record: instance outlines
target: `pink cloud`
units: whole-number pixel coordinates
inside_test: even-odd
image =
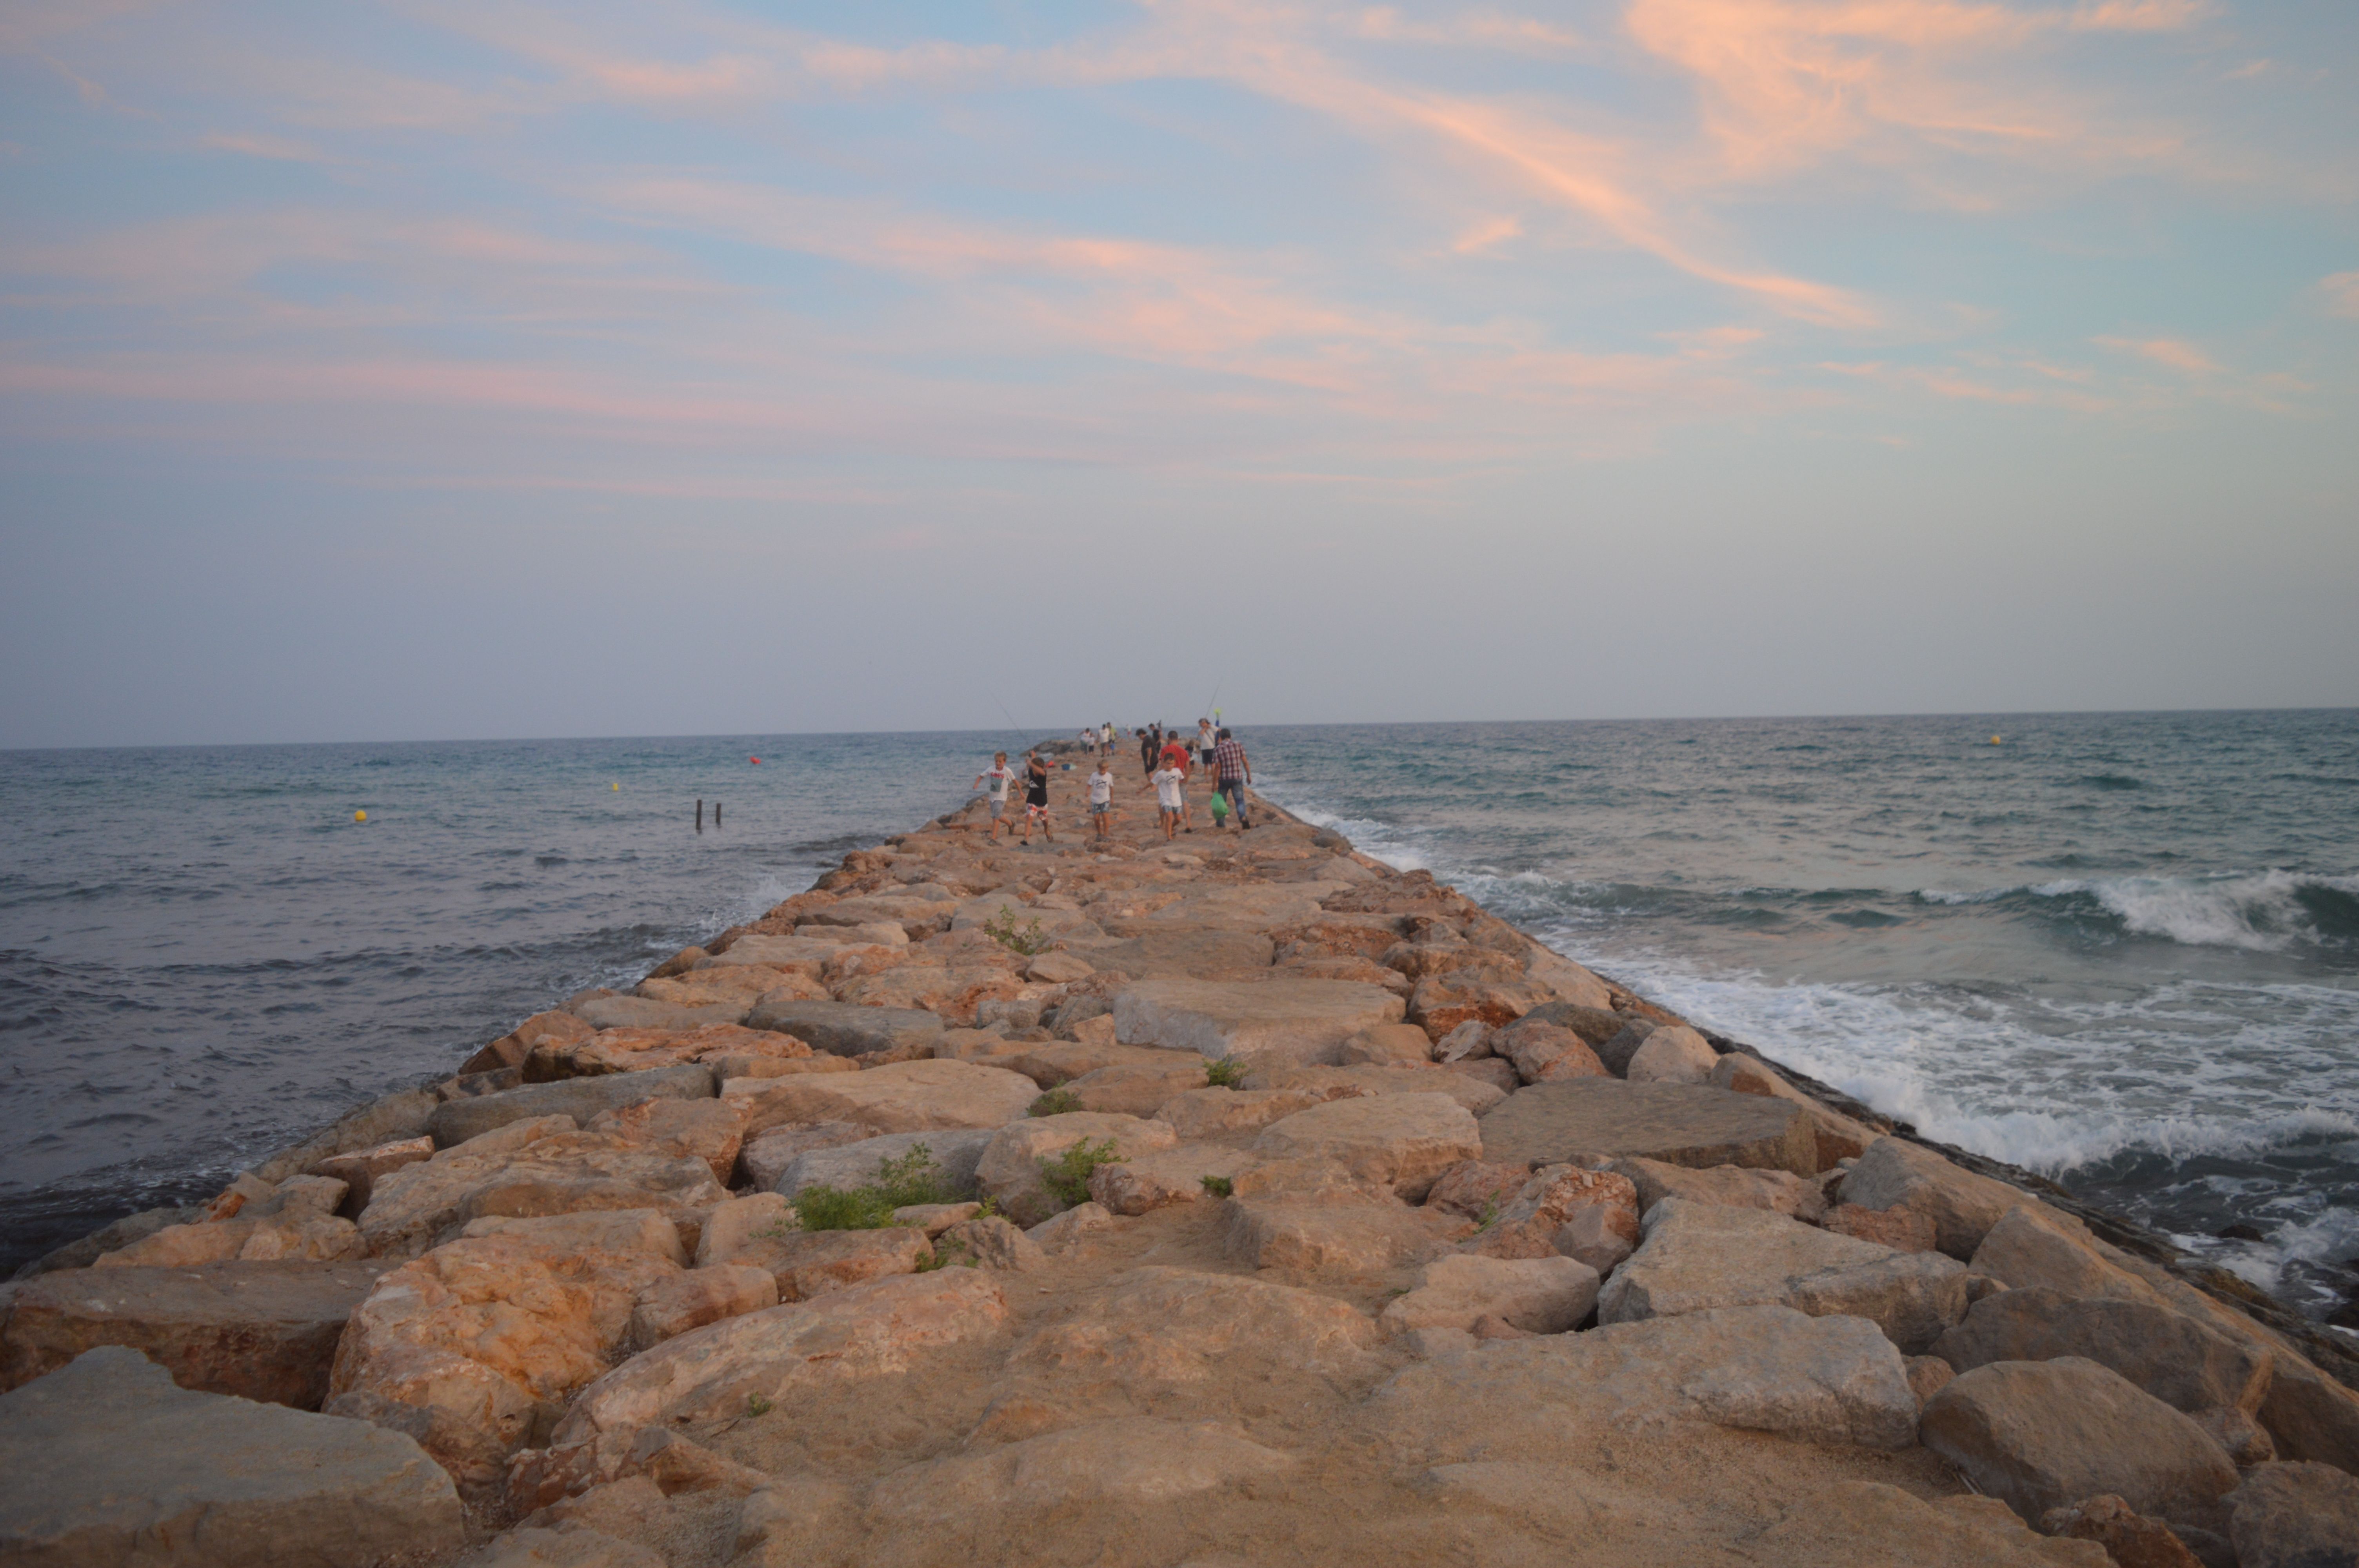
[[[2133,340],[2102,336],[2091,340],[2100,345],[2122,352],[2136,355],[2188,375],[2200,376],[2218,373],[2222,367],[2198,348],[2180,341],[2167,339]]]
[[[2340,316],[2359,318],[2359,269],[2335,274],[2321,279],[2318,287],[2326,299],[2328,310]]]

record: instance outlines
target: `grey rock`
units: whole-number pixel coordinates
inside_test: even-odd
[[[1901,1253],[1879,1245],[1822,1231],[1775,1213],[1667,1198],[1649,1210],[1644,1221],[1646,1239],[1632,1257],[1616,1270],[1598,1301],[1601,1323],[1623,1323],[1722,1307],[1779,1303],[1815,1316],[1849,1315],[1874,1321],[1903,1353],[1919,1353],[1966,1314],[1963,1268],[1937,1254]]]
[[[1644,1022],[1623,1014],[1567,1001],[1553,1001],[1533,1008],[1519,1022],[1536,1021],[1571,1031],[1594,1052],[1635,1022]],[[1652,1023],[1647,1023],[1645,1031],[1651,1031]]]
[[[1648,1020],[1634,1018],[1626,1021],[1623,1027],[1608,1039],[1593,1047],[1602,1064],[1617,1077],[1626,1076],[1629,1065],[1658,1026]]]
[[[1962,1261],[1971,1260],[1990,1230],[2009,1209],[2035,1202],[2029,1195],[1996,1181],[1969,1173],[1937,1154],[1897,1137],[1885,1137],[1871,1145],[1843,1180],[1842,1201],[1877,1211],[1903,1205],[1933,1219],[1939,1249]]]
[[[421,1135],[440,1098],[429,1089],[412,1089],[391,1093],[350,1112],[316,1135],[271,1157],[255,1168],[255,1174],[275,1184],[307,1169],[322,1159]]]
[[[1959,1325],[1942,1335],[1932,1350],[1960,1371],[2000,1361],[2044,1361],[2075,1356],[2107,1367],[2174,1408],[2190,1413],[2223,1405],[2250,1411],[2258,1408],[2268,1389],[2275,1359],[2256,1344],[2231,1338],[2169,1308],[2149,1303],[2106,1298],[2075,1299],[2050,1288],[2036,1286],[2002,1292],[1976,1303]]]
[[[1724,1164],[1816,1175],[1816,1141],[1808,1119],[1797,1107],[1784,1101],[1692,1085],[1634,1085],[1616,1079],[1584,1078],[1526,1086],[1481,1119],[1485,1160],[1539,1165],[1592,1156],[1636,1156],[1698,1170]]]
[[[770,1189],[791,1199],[805,1187],[820,1184],[844,1190],[875,1182],[881,1161],[904,1157],[917,1145],[923,1144],[942,1173],[943,1184],[955,1200],[979,1196],[975,1173],[984,1152],[997,1132],[996,1129],[940,1129],[922,1131],[888,1134],[804,1152],[788,1163]]]
[[[940,1015],[920,1010],[877,1008],[830,1001],[783,999],[774,1001],[765,997],[745,1016],[747,1027],[788,1033],[805,1042],[814,1050],[848,1057],[934,1044],[945,1028]]]
[[[647,1071],[585,1077],[527,1086],[491,1095],[447,1102],[436,1108],[426,1127],[439,1149],[447,1149],[512,1122],[542,1116],[564,1115],[585,1126],[599,1114],[657,1098],[696,1099],[714,1097],[719,1088],[710,1069],[693,1063]]]
[[[2271,1463],[2255,1467],[2225,1499],[2232,1515],[2230,1532],[2239,1568],[2353,1568],[2359,1563],[2359,1477],[2328,1465],[2313,1463]]]
[[[169,1375],[126,1347],[91,1350],[70,1366],[0,1398],[0,1559],[29,1568],[361,1568],[397,1555],[447,1553],[463,1544],[461,1507],[450,1476],[408,1437],[362,1422],[176,1388]]]
[[[1965,1372],[1927,1401],[1919,1428],[1921,1443],[1956,1466],[1978,1490],[2004,1500],[2029,1523],[2049,1511],[2100,1494],[2116,1495],[2138,1514],[2216,1531],[2226,1516],[2220,1500],[2237,1485],[2237,1472],[2224,1453],[2187,1416],[2141,1390],[2110,1369],[2077,1357],[2041,1362],[1996,1362]]]

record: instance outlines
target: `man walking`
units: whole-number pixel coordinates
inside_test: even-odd
[[[1004,820],[1012,837],[1015,831],[1015,823],[1006,817],[1009,788],[1017,776],[1016,771],[1009,767],[1006,752],[995,752],[993,766],[977,775],[972,787],[983,787],[988,780],[989,815],[987,839],[995,839]]]
[[[1229,728],[1219,728],[1213,752],[1218,793],[1227,797],[1235,815],[1240,832],[1250,828],[1245,805],[1245,786],[1251,783],[1250,762],[1244,747],[1234,739]]]

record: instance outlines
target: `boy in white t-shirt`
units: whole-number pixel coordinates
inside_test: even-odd
[[[1016,824],[1006,816],[1009,787],[1018,776],[1018,772],[1008,765],[1007,753],[1001,752],[995,753],[994,765],[977,775],[972,787],[983,787],[988,780],[989,816],[988,838],[995,839],[999,829],[1004,824],[1013,838]]]
[[[1096,771],[1088,779],[1088,797],[1092,824],[1096,837],[1101,839],[1109,837],[1113,813],[1111,797],[1114,782],[1109,761],[1102,757]]]
[[[1174,840],[1180,825],[1185,804],[1183,786],[1188,774],[1183,767],[1168,762],[1165,766],[1150,773],[1147,781],[1157,791],[1161,823],[1167,842]]]

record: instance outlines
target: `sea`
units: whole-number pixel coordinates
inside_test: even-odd
[[[2038,1171],[2172,1238],[2315,1316],[2348,1315],[2359,1262],[2359,710],[1260,727],[1230,714],[1267,796],[1397,867],[1429,870],[1578,960],[1942,1141]],[[959,804],[1005,733],[940,733],[0,752],[0,1271],[133,1209],[210,1195],[235,1171],[370,1097],[438,1076],[518,1020],[587,985],[634,981],[650,961],[801,889],[838,857]]]

